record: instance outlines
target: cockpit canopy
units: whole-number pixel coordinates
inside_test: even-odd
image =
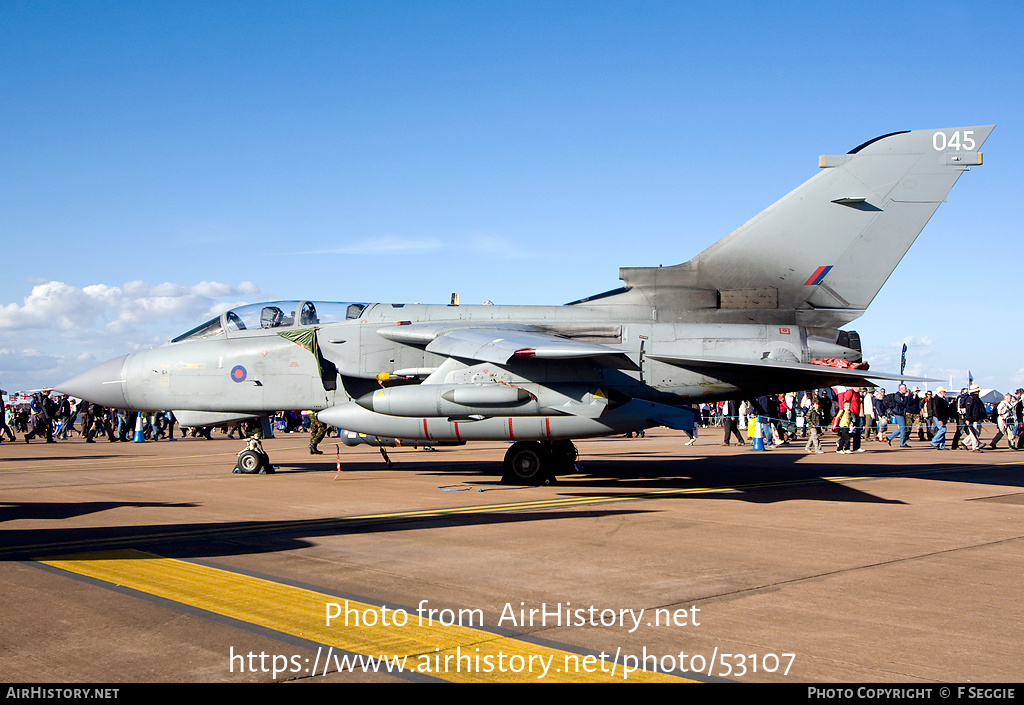
[[[171,340],[171,343],[207,338],[223,334],[226,330],[228,334],[239,331],[299,327],[335,323],[358,318],[367,305],[360,303],[295,301],[274,301],[241,306],[230,310]]]

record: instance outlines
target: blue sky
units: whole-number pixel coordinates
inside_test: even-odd
[[[968,369],[984,387],[1024,387],[1020,304],[1021,234],[1018,200],[1023,166],[1024,2],[713,3],[657,2],[19,2],[8,0],[0,8],[0,226],[7,268],[0,284],[0,386],[9,391],[56,384],[110,357],[161,343],[231,304],[281,298],[348,301],[445,302],[457,290],[463,303],[559,304],[618,286],[618,267],[684,262],[816,173],[818,154],[844,153],[866,140],[893,131],[996,123],[981,166],[964,175],[863,318],[846,327],[859,330],[872,368],[898,372],[900,346],[908,342],[908,372],[965,384]]]

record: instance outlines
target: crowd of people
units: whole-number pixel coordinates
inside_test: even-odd
[[[16,440],[15,432],[22,433],[24,442],[29,443],[34,439],[41,439],[48,443],[69,439],[76,435],[84,438],[87,443],[95,443],[96,439],[106,437],[109,442],[126,442],[134,439],[137,417],[142,416],[144,433],[146,440],[157,440],[163,438],[174,441],[175,418],[171,412],[142,413],[104,407],[82,400],[75,400],[65,395],[51,396],[41,392],[35,392],[28,403],[9,408],[0,396],[0,443],[4,437],[11,442]],[[181,434],[185,435],[185,429],[181,429]]]
[[[917,443],[926,443],[938,450],[961,448],[981,453],[987,445],[982,439],[983,423],[995,424],[996,431],[986,448],[995,450],[1002,442],[1011,450],[1024,450],[1024,388],[1005,394],[999,402],[988,407],[981,400],[978,384],[963,388],[958,395],[949,395],[942,386],[933,392],[900,384],[898,390],[887,394],[885,388],[832,388],[757,397],[746,401],[733,400],[699,406],[699,425],[706,428],[719,424],[724,430],[724,445],[745,444],[760,433],[766,450],[800,441],[808,453],[823,453],[823,436],[830,431],[836,435],[836,453],[864,452],[864,441],[875,440],[907,449],[916,431]],[[134,440],[138,416],[142,418],[142,435],[147,440],[175,440],[176,419],[171,411],[146,413],[107,408],[85,401],[35,392],[29,403],[7,408],[0,394],[0,440],[16,441],[15,432],[21,433],[26,444],[37,438],[49,443],[78,434],[89,444],[105,437],[110,442]],[[310,454],[321,454],[316,445],[331,431],[312,414],[287,410],[275,417],[274,424],[282,432],[310,432]],[[179,428],[180,435],[210,439],[216,427],[229,438],[245,438],[259,431],[259,423],[251,420],[219,425]],[[697,440],[693,434],[686,445],[691,445]],[[746,429],[746,440],[740,431]]]
[[[918,443],[926,443],[935,450],[960,449],[982,452],[986,445],[982,439],[983,423],[996,424],[997,431],[986,446],[994,450],[1003,442],[1012,450],[1024,450],[1024,388],[1005,394],[1000,402],[990,407],[981,401],[978,384],[963,388],[958,395],[948,395],[945,388],[925,392],[900,384],[898,390],[887,394],[884,388],[869,390],[863,387],[827,388],[803,392],[762,396],[746,401],[730,401],[701,405],[701,426],[720,424],[724,430],[724,445],[730,445],[733,440],[742,445],[746,442],[739,430],[746,427],[748,440],[760,434],[767,450],[800,440],[808,453],[822,453],[822,435],[830,431],[836,435],[836,453],[864,452],[863,442],[868,439],[908,448],[915,431]]]
[[[90,444],[105,438],[110,442],[127,442],[135,440],[138,419],[142,418],[141,431],[144,440],[151,441],[166,440],[175,441],[176,419],[172,411],[150,412],[138,412],[104,407],[82,400],[76,400],[64,395],[51,396],[40,391],[32,394],[28,402],[8,407],[0,393],[0,443],[16,441],[18,432],[26,444],[38,439],[50,443],[78,436]],[[275,429],[286,433],[310,432],[310,454],[323,454],[316,446],[331,431],[312,414],[299,411],[283,411],[272,418]],[[244,438],[261,433],[259,421],[251,419],[224,424],[203,426],[179,427],[179,436],[183,438],[190,436],[212,440],[217,430],[228,439]]]

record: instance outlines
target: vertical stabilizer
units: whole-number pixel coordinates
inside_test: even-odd
[[[964,170],[982,163],[981,147],[994,125],[899,132],[876,138],[843,155],[828,155],[820,157],[821,172],[687,263],[669,267],[621,268],[619,277],[657,309],[657,320],[692,318],[694,309],[703,311],[700,317],[725,321],[745,318],[744,313],[757,308],[762,321],[774,318],[768,311],[775,308],[778,317],[805,325],[838,327],[861,316]]]

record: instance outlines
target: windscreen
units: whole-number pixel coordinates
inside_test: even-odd
[[[195,339],[201,339],[211,337],[222,333],[221,316],[216,317],[171,340],[172,343]]]

